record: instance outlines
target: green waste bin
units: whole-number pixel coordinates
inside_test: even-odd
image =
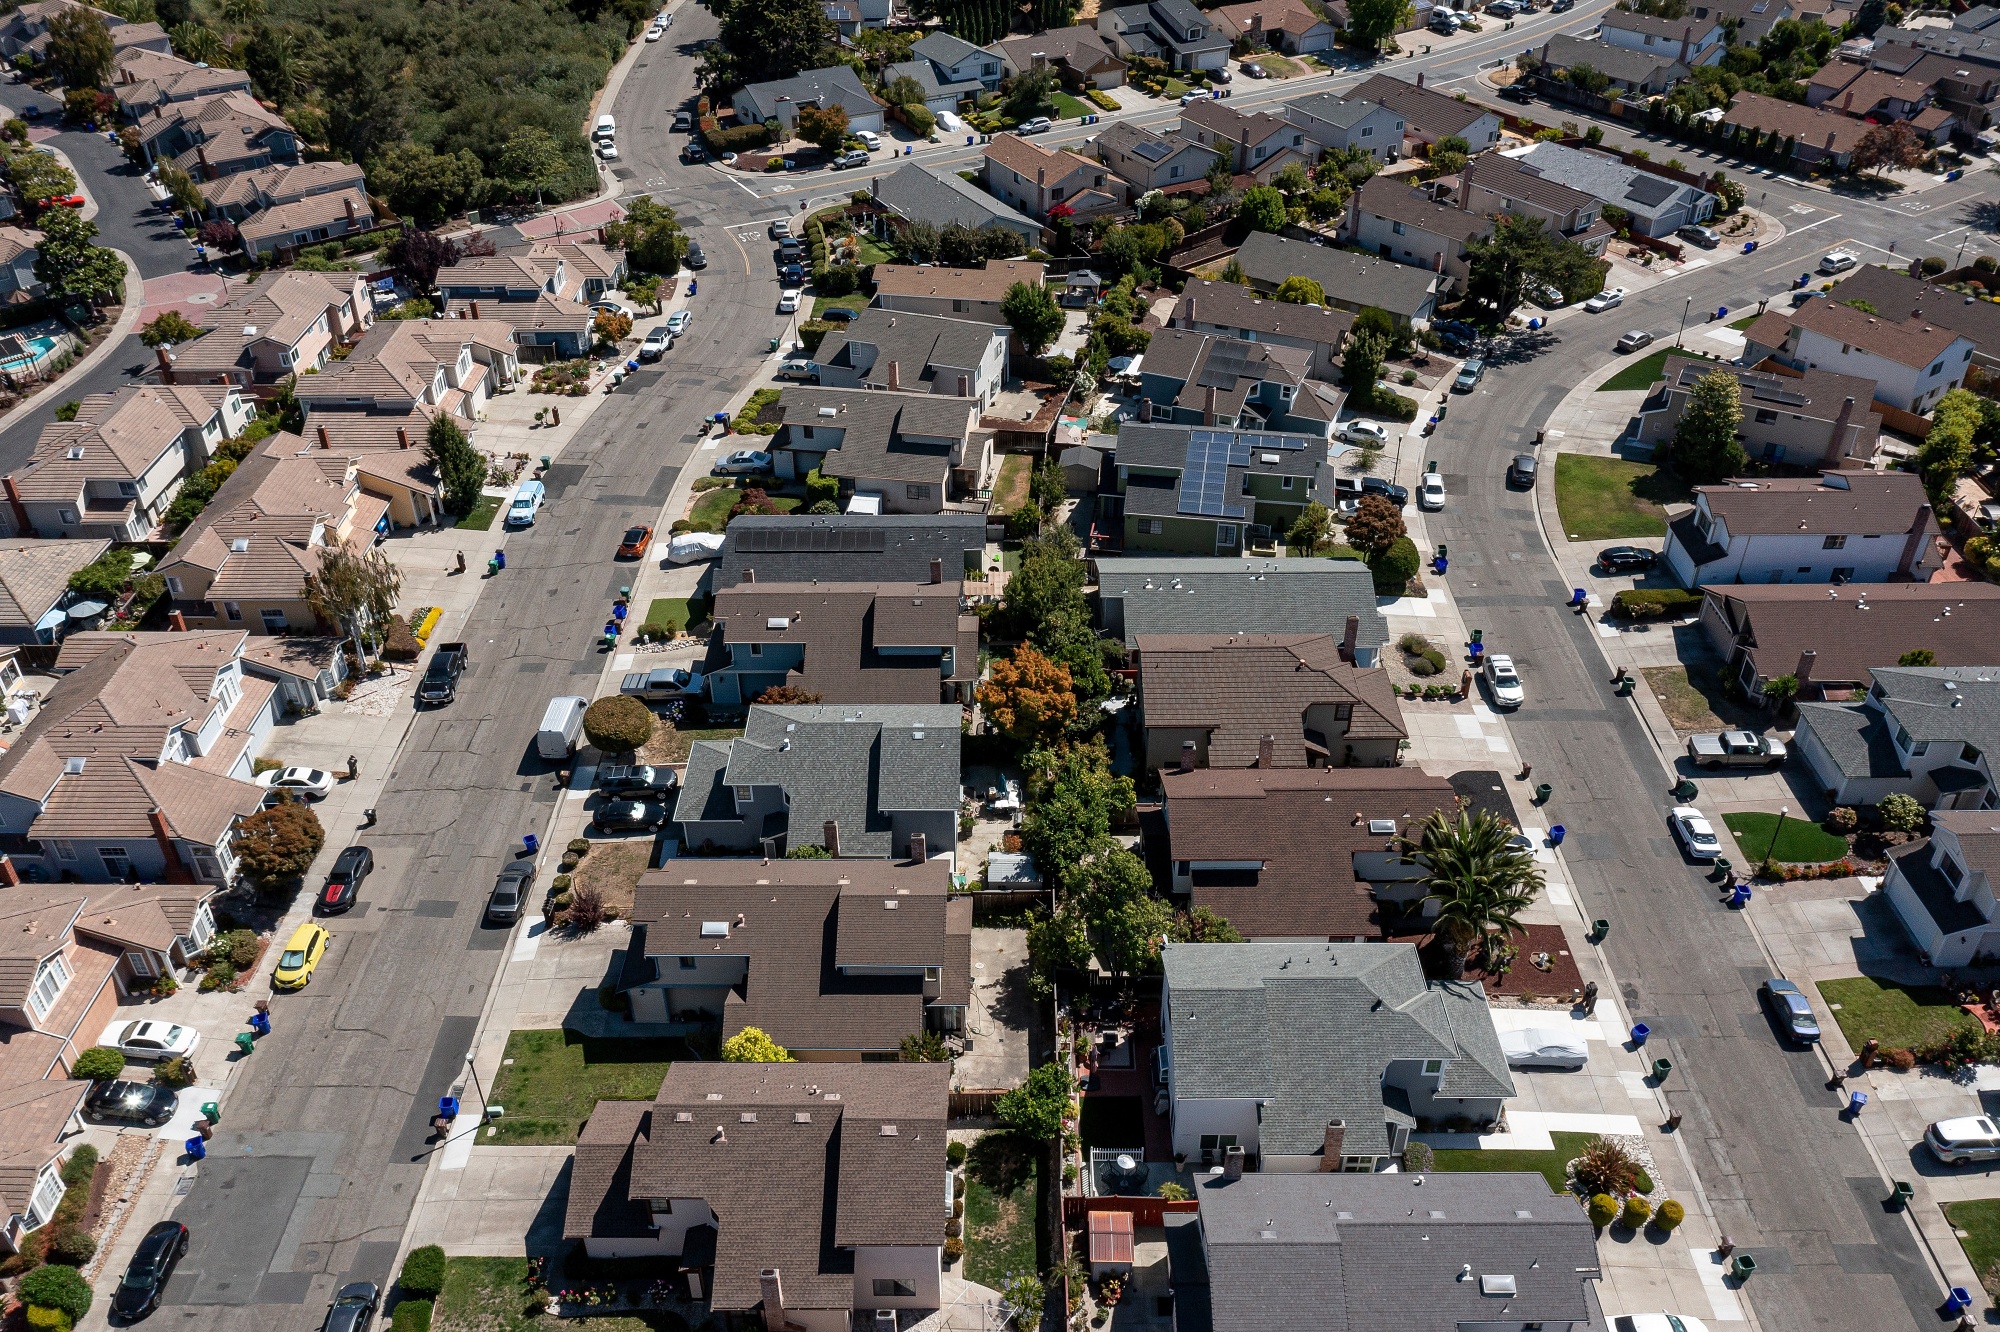
[[[1892,1195],[1892,1201],[1899,1207],[1907,1207],[1914,1197],[1914,1189],[1911,1183],[1899,1180],[1894,1183]]]
[[[1542,783],[1535,787],[1535,800],[1539,803],[1548,801],[1552,794],[1552,784]]]
[[[1670,1074],[1673,1066],[1669,1060],[1664,1058],[1654,1060],[1652,1067],[1652,1076],[1656,1082],[1663,1082]]]
[[[234,1043],[243,1054],[248,1055],[254,1052],[254,1037],[248,1031],[237,1034],[234,1038]]]
[[[1601,942],[1608,935],[1609,923],[1607,919],[1599,918],[1592,921],[1590,936],[1593,941]]]
[[[1733,874],[1733,862],[1726,857],[1718,856],[1714,863],[1714,869],[1716,876],[1725,880]]]
[[[219,1105],[214,1102],[203,1103],[200,1108],[205,1118],[212,1124],[219,1124],[220,1120]]]
[[[1750,1254],[1736,1254],[1731,1260],[1728,1273],[1740,1281],[1745,1280],[1756,1271],[1756,1261]]]
[[[1694,799],[1698,793],[1698,787],[1692,779],[1683,778],[1672,788],[1672,794],[1676,799],[1685,801]]]

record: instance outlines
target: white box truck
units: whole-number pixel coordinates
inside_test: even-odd
[[[581,741],[584,715],[589,701],[581,696],[559,696],[550,701],[539,728],[536,743],[538,753],[544,760],[559,761],[572,755]]]

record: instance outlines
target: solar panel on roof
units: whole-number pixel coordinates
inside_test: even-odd
[[[1673,183],[1664,179],[1647,175],[1635,177],[1628,187],[1627,198],[1648,207],[1661,203],[1671,197],[1678,187]]]

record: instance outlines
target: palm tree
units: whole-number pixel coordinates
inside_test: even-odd
[[[192,23],[185,23],[175,27],[170,34],[172,46],[182,58],[195,63],[214,65],[218,63],[224,51],[221,39],[213,29]]]
[[[1518,917],[1533,902],[1545,883],[1530,849],[1513,841],[1519,835],[1511,823],[1484,810],[1460,810],[1454,818],[1436,810],[1423,821],[1415,839],[1402,839],[1403,860],[1423,871],[1419,880],[1426,892],[1425,901],[1439,904],[1433,928],[1448,944],[1458,970],[1477,949],[1483,967],[1495,961],[1509,934],[1518,928]]]

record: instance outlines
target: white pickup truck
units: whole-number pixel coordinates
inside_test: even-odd
[[[1686,744],[1689,757],[1701,768],[1716,769],[1730,767],[1778,767],[1783,765],[1789,754],[1783,741],[1740,730],[1733,730],[1714,734],[1690,736]]]

